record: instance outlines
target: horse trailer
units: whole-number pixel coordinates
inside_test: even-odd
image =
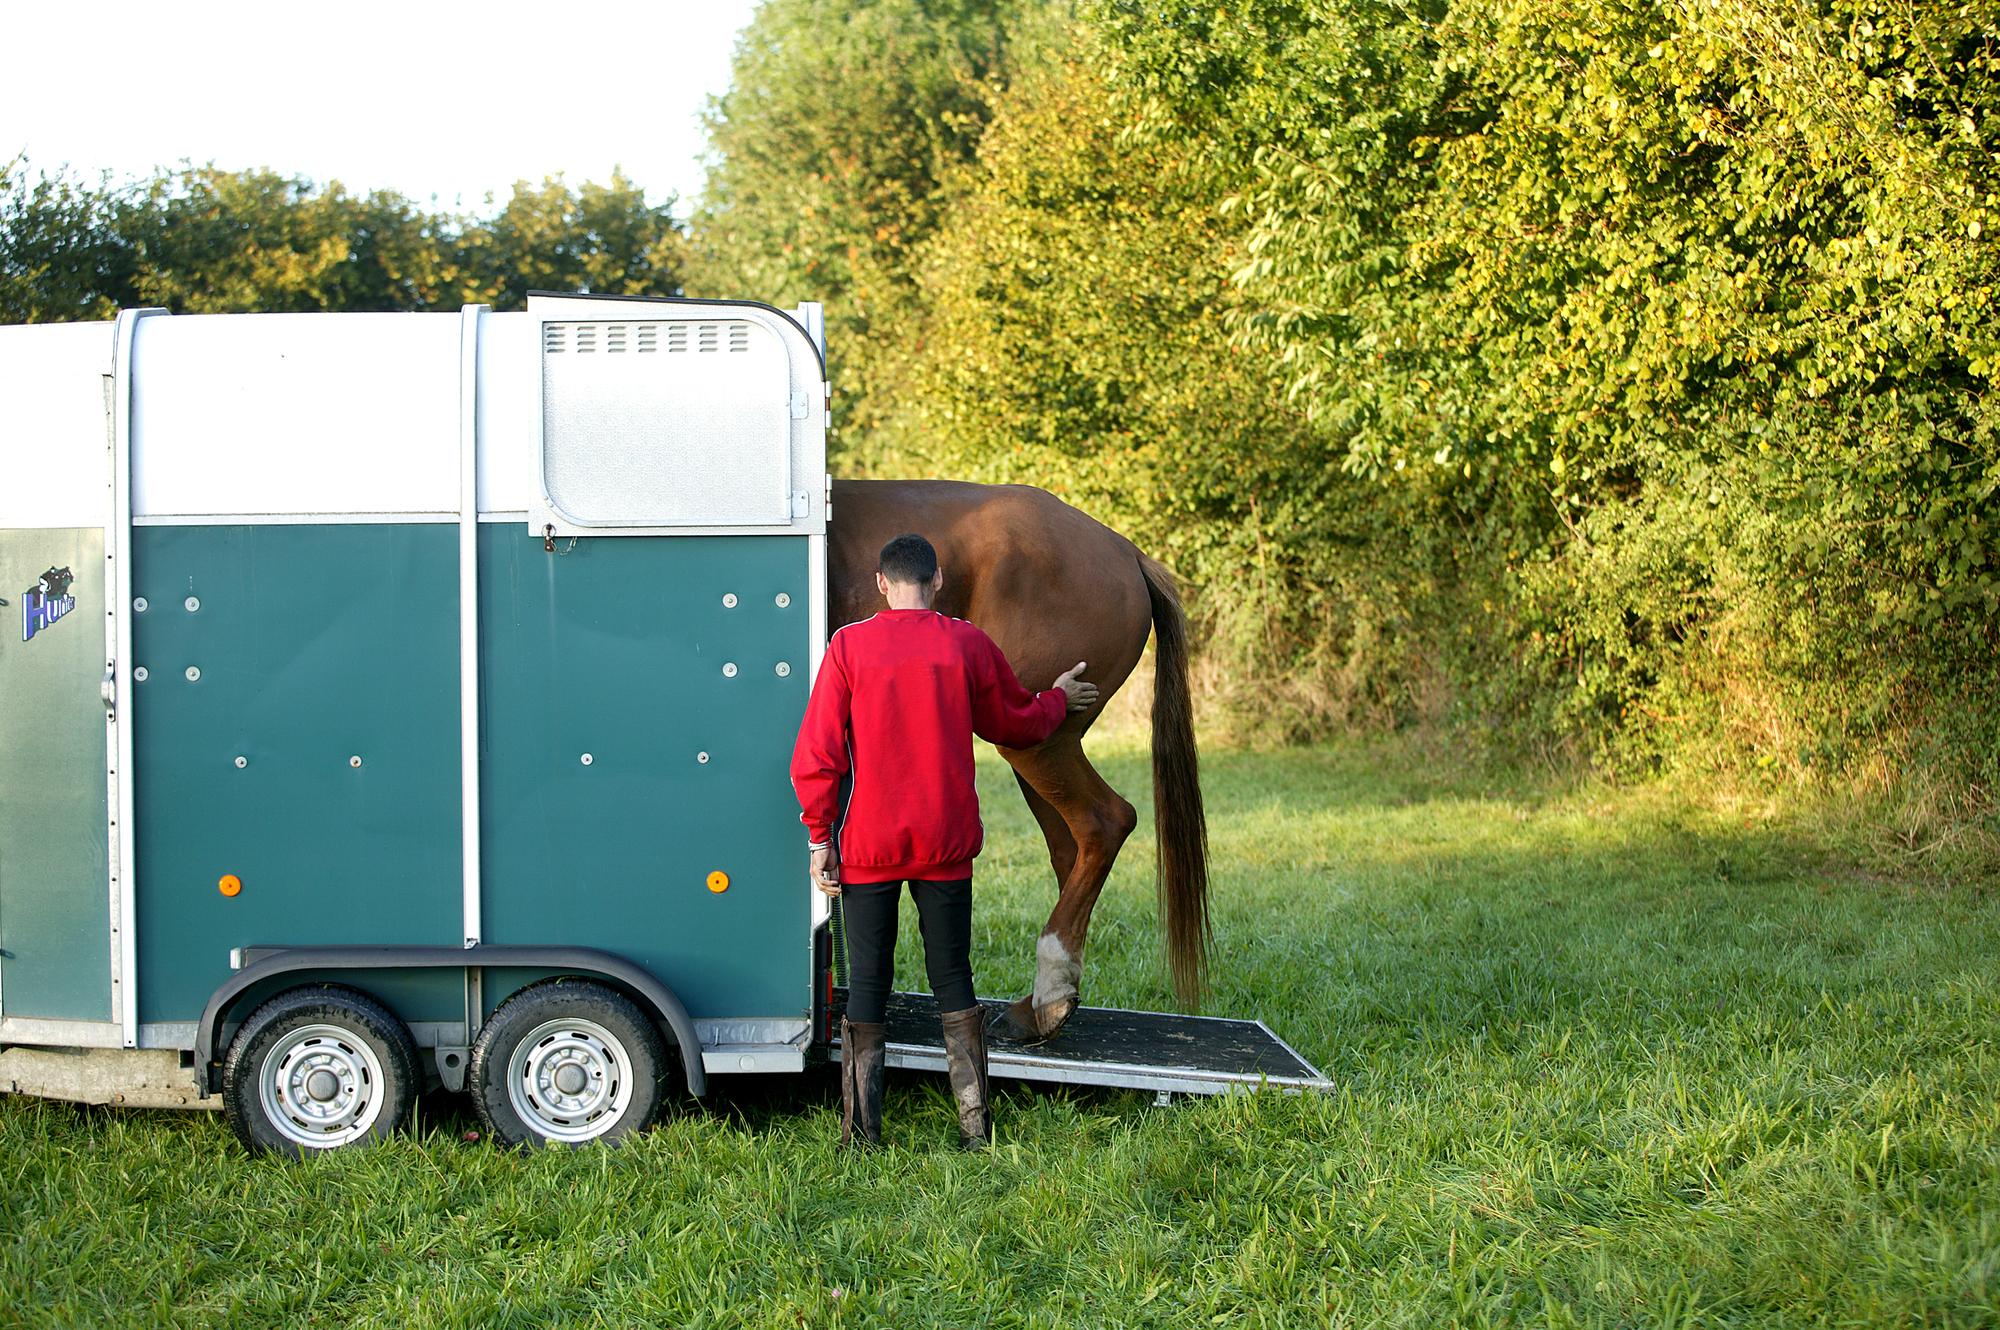
[[[225,1108],[247,1146],[296,1152],[379,1138],[429,1085],[470,1091],[493,1135],[510,1144],[612,1138],[645,1125],[671,1086],[702,1096],[714,1075],[798,1072],[835,1056],[838,1006],[824,899],[811,889],[787,760],[827,635],[828,379],[820,307],[536,294],[519,313],[180,315],[129,309],[110,322],[0,328],[0,603],[17,627],[0,642],[0,1091],[148,1107]],[[1090,1048],[1092,1021],[1131,1043],[1130,1023],[1086,1008],[1051,1046],[993,1050],[994,1074],[1202,1093],[1255,1083],[1323,1084],[1318,1073],[1256,1022],[1227,1022],[1166,1061]],[[891,1060],[930,1066],[917,1034]]]

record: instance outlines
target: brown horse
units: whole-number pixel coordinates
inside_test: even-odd
[[[1125,538],[1041,489],[941,481],[835,481],[827,540],[832,630],[887,608],[873,581],[881,546],[902,531],[924,534],[936,547],[945,580],[935,608],[980,626],[1002,648],[1024,686],[1047,689],[1060,672],[1083,660],[1102,695],[1095,709],[1070,716],[1051,738],[1032,750],[1001,749],[1046,839],[1060,893],[1038,943],[1034,990],[1011,1004],[1006,1032],[1016,1038],[1040,1041],[1056,1033],[1078,1005],[1085,939],[1091,912],[1122,845],[1137,824],[1136,810],[1090,766],[1081,738],[1140,660],[1150,630],[1158,636],[1152,736],[1159,906],[1169,966],[1178,996],[1191,1008],[1199,999],[1207,957],[1207,838],[1193,733],[1185,618],[1169,572]]]

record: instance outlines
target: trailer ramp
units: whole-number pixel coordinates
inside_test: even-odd
[[[1031,1045],[989,1034],[989,1075],[994,1078],[1151,1090],[1162,1098],[1176,1094],[1214,1095],[1268,1086],[1290,1092],[1332,1089],[1331,1081],[1260,1021],[1081,1006],[1053,1039]],[[892,993],[887,1010],[886,1065],[944,1073],[946,1064],[937,1006],[931,994]],[[992,1020],[1007,1007],[1005,1000],[981,999]],[[835,990],[835,1007],[845,1007],[845,990]],[[838,1061],[840,1054],[837,1037],[829,1055]]]

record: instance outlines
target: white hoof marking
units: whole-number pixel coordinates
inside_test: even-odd
[[[1033,1005],[1038,1010],[1046,1010],[1062,1001],[1073,1001],[1078,998],[1081,970],[1081,958],[1072,956],[1055,933],[1044,933],[1037,943],[1037,972],[1033,992]]]

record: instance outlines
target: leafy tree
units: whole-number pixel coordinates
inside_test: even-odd
[[[409,310],[454,306],[469,294],[461,264],[455,263],[452,219],[428,216],[398,194],[383,190],[357,199],[336,182],[323,186],[267,170],[228,172],[210,166],[162,172],[114,200],[114,228],[129,267],[130,300],[184,312],[372,310]]]
[[[672,215],[673,199],[655,205],[619,170],[607,185],[568,186],[558,174],[537,185],[518,181],[509,201],[490,219],[426,211],[393,190],[351,195],[336,181],[324,185],[266,170],[235,172],[186,166],[126,187],[90,189],[61,175],[29,181],[21,169],[0,173],[0,318],[23,321],[107,316],[123,305],[154,304],[179,312],[452,310],[475,300],[518,309],[531,288],[653,295],[678,295],[685,258],[683,231]]]
[[[107,317],[114,307],[106,296],[106,280],[119,266],[118,250],[111,232],[105,194],[62,176],[38,172],[31,181],[24,158],[0,166],[0,322],[48,322]]]
[[[1099,9],[1140,133],[1204,150],[1228,188],[1217,204],[1248,221],[1234,322],[1240,345],[1272,351],[1356,473],[1453,500],[1466,522],[1460,576],[1483,565],[1512,583],[1492,627],[1586,729],[1626,722],[1634,734],[1735,727],[1765,758],[1801,763],[1889,720],[1991,695],[1998,583],[1990,500],[2000,472],[1985,388],[1992,368],[1993,53],[1986,7],[1739,1],[1637,8],[1588,0],[1453,4],[1197,3],[1168,10],[1115,1]]]
[[[482,296],[502,308],[520,308],[531,289],[626,295],[679,295],[685,258],[683,232],[671,213],[677,200],[671,194],[659,204],[648,203],[643,190],[615,167],[609,184],[569,188],[560,173],[544,180],[540,186],[518,181],[509,201],[492,219],[467,226],[459,243]]]
[[[899,409],[901,366],[922,332],[913,272],[922,247],[950,208],[956,174],[972,161],[996,94],[1014,67],[1016,46],[1042,17],[1040,0],[766,0],[738,43],[729,93],[712,102],[707,121],[714,161],[696,223],[695,289],[705,295],[753,297],[786,306],[806,299],[826,302],[843,443],[851,467],[865,467],[869,441]]]

